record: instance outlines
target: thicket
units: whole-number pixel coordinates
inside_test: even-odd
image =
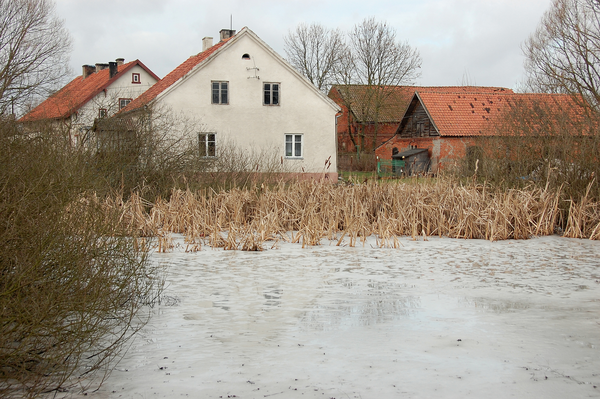
[[[515,102],[496,123],[489,135],[478,138],[475,146],[469,148],[460,169],[460,174],[465,178],[474,178],[481,183],[490,184],[501,189],[521,188],[531,186],[550,189],[560,193],[564,201],[562,207],[568,207],[568,201],[573,200],[579,202],[584,197],[594,200],[600,199],[600,186],[597,181],[600,170],[600,119],[598,114],[591,109],[581,107],[567,97],[563,97],[563,103],[556,102],[523,100]]]
[[[0,397],[35,397],[44,392],[66,389],[76,384],[84,385],[102,379],[127,340],[145,323],[144,305],[152,303],[161,289],[162,271],[149,261],[147,251],[135,245],[134,232],[119,222],[123,212],[117,208],[108,209],[87,194],[96,190],[109,191],[98,175],[96,166],[87,152],[72,150],[68,139],[42,131],[27,134],[9,118],[0,121],[0,256]]]

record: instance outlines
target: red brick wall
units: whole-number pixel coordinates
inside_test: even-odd
[[[364,133],[365,137],[364,142],[364,150],[368,152],[393,137],[400,123],[378,123],[377,141],[374,144],[375,128],[373,124],[369,124],[363,125],[353,120],[352,115],[348,112],[348,108],[344,104],[336,90],[332,89],[328,96],[332,99],[340,106],[342,110],[340,115],[337,119],[337,130],[338,152],[356,152],[347,130],[351,129],[352,134],[357,144],[361,145],[360,138],[358,135],[359,131]],[[348,122],[350,118],[350,127]]]

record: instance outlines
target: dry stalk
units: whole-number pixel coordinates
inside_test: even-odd
[[[415,240],[432,236],[486,240],[526,239],[533,236],[553,234],[561,218],[560,191],[530,187],[517,190],[494,191],[483,185],[461,185],[449,180],[441,179],[434,183],[424,185],[396,183],[378,184],[374,182],[351,186],[339,186],[315,182],[298,182],[292,185],[279,184],[270,188],[265,186],[217,192],[211,191],[196,192],[174,190],[168,203],[159,199],[148,213],[143,211],[148,206],[136,195],[122,205],[119,198],[106,202],[106,206],[123,208],[122,222],[137,227],[140,236],[171,232],[184,234],[189,249],[203,240],[207,245],[232,250],[261,250],[266,242],[280,240],[310,246],[319,245],[324,237],[342,246],[346,238],[349,246],[365,244],[367,236],[376,235],[378,246],[398,248],[402,246],[397,237],[410,236]],[[565,236],[600,239],[600,204],[590,201],[586,194],[578,203],[572,202],[566,221]],[[161,250],[165,241],[159,242]]]

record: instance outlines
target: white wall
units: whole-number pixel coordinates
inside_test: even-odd
[[[337,172],[336,160],[335,109],[278,60],[263,46],[249,35],[240,34],[216,57],[198,70],[187,75],[181,85],[176,85],[159,100],[176,111],[181,111],[203,122],[205,130],[217,133],[217,152],[220,144],[230,141],[243,148],[273,148],[280,153],[288,167],[300,171],[318,173],[324,170],[325,161],[330,157],[331,166],[328,172]],[[285,159],[284,142],[285,133],[304,134],[303,159]],[[229,105],[211,104],[211,81],[229,81]],[[263,106],[263,86],[265,82],[280,83],[280,106]],[[250,54],[250,60],[241,59],[244,54]],[[253,78],[256,73],[261,79]],[[256,71],[251,69],[255,67],[260,69]]]
[[[106,109],[109,117],[113,115],[119,110],[119,98],[129,98],[134,99],[150,88],[150,87],[158,81],[139,65],[135,65],[110,85],[105,92],[101,92],[79,109],[76,116],[72,116],[73,135],[77,136],[82,128],[92,126],[95,118],[99,117],[99,109]],[[132,83],[132,73],[140,73],[140,84]]]

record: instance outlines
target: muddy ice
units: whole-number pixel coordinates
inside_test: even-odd
[[[238,398],[566,398],[600,397],[600,242],[549,237],[521,241],[495,242],[431,238],[427,241],[402,238],[400,249],[380,249],[373,238],[358,247],[338,247],[324,240],[321,246],[302,249],[298,244],[279,243],[262,252],[225,251],[206,247],[197,253],[185,253],[183,244],[170,253],[152,255],[168,267],[168,283],[161,305],[152,309],[153,317],[99,391],[87,395],[98,398],[155,398],[159,397]]]

